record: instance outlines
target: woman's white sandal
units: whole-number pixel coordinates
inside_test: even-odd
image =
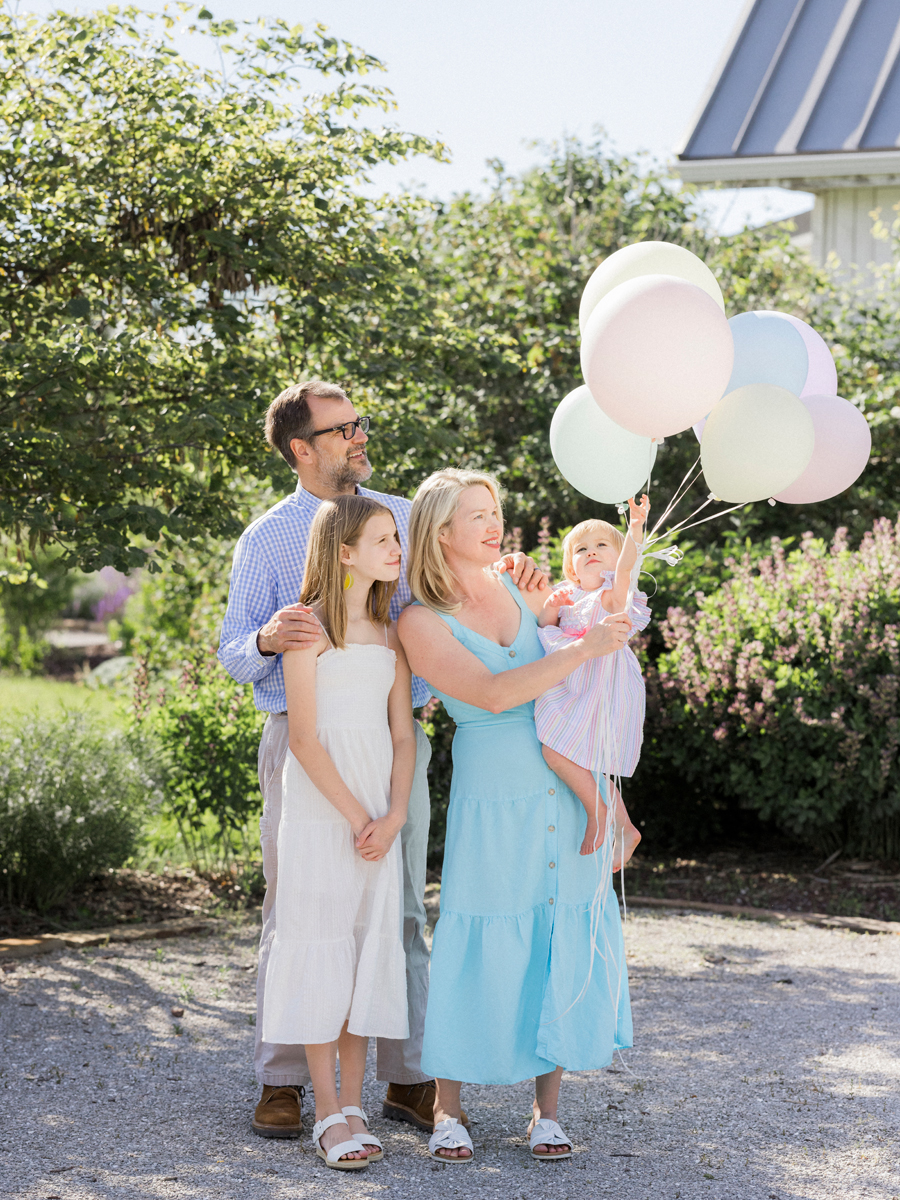
[[[428,1144],[429,1154],[431,1158],[441,1162],[458,1163],[469,1163],[473,1161],[474,1155],[474,1147],[470,1137],[464,1126],[456,1118],[448,1118],[435,1124],[433,1133]],[[444,1155],[436,1153],[439,1149],[450,1150],[468,1148],[470,1152],[468,1156]]]
[[[553,1120],[542,1118],[535,1122],[529,1141],[531,1155],[534,1159],[545,1161],[570,1158],[572,1156],[571,1141],[564,1133],[559,1125]],[[568,1150],[564,1152],[548,1153],[535,1153],[535,1145],[557,1146],[562,1145],[568,1146]]]
[[[313,1141],[316,1147],[316,1153],[325,1163],[327,1167],[340,1170],[357,1170],[368,1166],[368,1158],[340,1160],[342,1155],[357,1152],[366,1152],[364,1147],[358,1140],[350,1139],[333,1146],[327,1152],[320,1146],[320,1138],[327,1129],[337,1124],[347,1124],[345,1117],[340,1112],[331,1115],[316,1123],[313,1129]]]
[[[367,1157],[369,1162],[383,1161],[384,1155],[383,1146],[379,1139],[370,1133],[367,1128],[365,1135],[360,1134],[354,1135],[358,1141],[362,1142],[364,1150],[371,1145],[377,1146],[378,1150],[374,1153],[368,1153]],[[361,1108],[354,1106],[348,1106],[341,1109],[344,1116],[354,1116],[359,1118],[368,1126],[369,1122],[367,1115]]]

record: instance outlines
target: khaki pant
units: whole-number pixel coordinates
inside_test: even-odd
[[[377,1079],[405,1085],[423,1082],[431,1078],[421,1071],[421,1053],[428,988],[429,954],[424,938],[425,917],[424,900],[427,843],[430,815],[427,768],[431,755],[430,743],[420,725],[416,722],[417,756],[407,821],[401,833],[404,882],[404,948],[406,953],[409,1038],[405,1040],[377,1039]],[[288,721],[285,715],[270,715],[265,725],[259,749],[259,776],[264,805],[260,826],[266,892],[263,906],[257,987],[257,1010],[254,1067],[260,1085],[308,1085],[309,1076],[304,1047],[298,1044],[274,1044],[261,1041],[262,1020],[267,963],[275,932],[275,903],[278,875],[277,842],[282,803],[282,769],[288,745]]]

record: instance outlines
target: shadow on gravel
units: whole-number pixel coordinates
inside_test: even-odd
[[[629,933],[637,1049],[605,1071],[566,1072],[559,1118],[578,1150],[574,1158],[559,1164],[535,1164],[526,1151],[531,1087],[464,1087],[478,1156],[472,1167],[444,1167],[426,1158],[424,1135],[379,1118],[383,1089],[370,1070],[363,1102],[388,1150],[387,1160],[350,1179],[324,1170],[310,1151],[311,1107],[307,1099],[303,1144],[255,1138],[248,1127],[257,1092],[251,1073],[255,933],[55,955],[0,976],[0,1109],[0,1191],[27,1200],[103,1200],[124,1197],[259,1200],[319,1196],[544,1200],[613,1196],[618,1200],[819,1200],[823,1198],[889,1200],[900,1113],[900,974],[882,954],[883,941],[822,931],[753,930],[735,922],[656,917],[641,919]],[[685,955],[653,966],[663,940],[683,930]]]

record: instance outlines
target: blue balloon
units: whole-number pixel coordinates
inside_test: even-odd
[[[799,396],[805,384],[809,368],[808,352],[802,336],[790,322],[779,318],[774,312],[752,311],[733,316],[728,323],[733,335],[735,351],[734,366],[725,394],[751,384],[769,384],[779,386]]]

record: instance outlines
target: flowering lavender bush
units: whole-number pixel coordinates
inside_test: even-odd
[[[0,725],[0,858],[4,899],[9,903],[43,911],[64,899],[79,883],[104,870],[121,866],[133,853],[145,809],[161,798],[143,746],[121,731],[96,722],[83,713],[65,712],[53,717],[28,714]]]
[[[679,778],[690,792],[734,801],[785,831],[821,848],[841,847],[866,855],[900,858],[900,704],[900,521],[879,520],[854,552],[847,547],[845,530],[838,530],[831,547],[807,534],[790,554],[775,538],[769,557],[727,562],[730,577],[713,595],[695,594],[696,611],[671,607],[662,628],[667,650],[648,671],[648,738],[645,744],[656,774]]]

